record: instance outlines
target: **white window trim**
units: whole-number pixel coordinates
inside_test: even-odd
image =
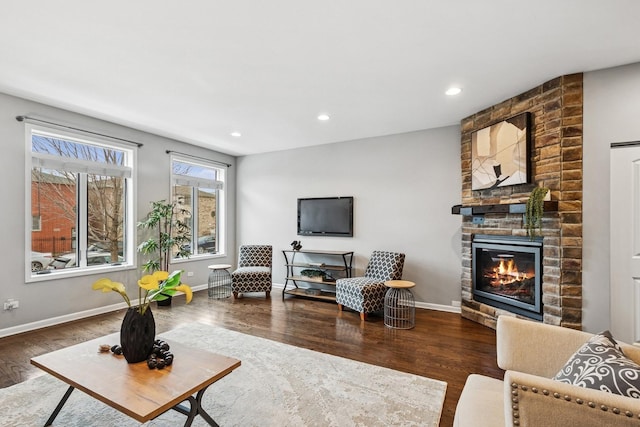
[[[171,173],[169,194],[171,194],[173,199],[173,187],[175,183],[182,185],[187,185],[196,187],[209,188],[218,190],[218,199],[217,226],[218,252],[214,254],[198,254],[192,255],[188,258],[178,259],[172,259],[170,264],[177,264],[186,262],[196,259],[206,259],[223,258],[227,256],[227,250],[226,246],[228,225],[227,220],[227,198],[225,188],[228,185],[227,180],[227,175],[228,166],[221,166],[221,163],[214,160],[208,162],[205,160],[197,160],[190,156],[177,153],[171,153],[170,158],[170,173]],[[215,169],[220,172],[220,179],[216,181],[210,180],[201,181],[196,178],[173,173],[173,161],[189,163]]]
[[[57,127],[25,122],[25,195],[25,216],[28,224],[32,225],[31,202],[31,171],[34,166],[49,168],[63,167],[73,172],[103,174],[131,179],[129,189],[131,194],[127,194],[127,209],[125,215],[125,234],[131,238],[126,239],[126,250],[127,258],[119,265],[109,265],[87,266],[81,269],[64,269],[48,273],[32,274],[30,264],[31,252],[31,226],[25,233],[25,283],[32,283],[72,277],[85,276],[100,273],[108,273],[125,270],[137,269],[136,232],[137,168],[137,147],[99,136],[88,136],[84,133],[71,130],[60,131]],[[109,165],[108,167],[96,167],[95,163],[77,159],[71,159],[62,162],[59,157],[31,151],[32,136],[33,132],[56,138],[92,145],[98,144],[112,147],[120,150],[127,151],[130,158],[130,166]],[[87,220],[81,219],[82,223]]]

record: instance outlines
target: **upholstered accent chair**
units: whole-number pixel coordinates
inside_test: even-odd
[[[272,288],[272,246],[268,245],[241,245],[239,251],[238,268],[231,273],[232,283],[232,293],[236,299],[240,293],[257,292],[265,292],[268,299]]]
[[[502,380],[478,374],[472,374],[468,377],[458,401],[453,426],[458,427],[485,427],[522,426],[567,427],[640,426],[640,399],[636,398],[640,357],[640,348],[626,343],[601,340],[602,333],[597,335],[563,327],[502,315],[497,320],[496,338],[498,366],[505,371]],[[556,379],[566,375],[573,379],[565,378]]]
[[[383,282],[390,280],[400,280],[402,277],[402,273],[406,254],[402,253],[379,251],[374,251],[365,270],[364,276],[360,277],[344,278],[336,280],[336,301],[341,312],[344,306],[359,312],[362,322],[366,319],[367,314],[379,311],[384,308],[384,299],[387,289]]]

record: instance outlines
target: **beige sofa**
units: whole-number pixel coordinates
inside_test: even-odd
[[[562,327],[548,325],[507,316],[500,316],[497,323],[497,365],[505,370],[504,381],[473,374],[468,377],[457,406],[454,421],[454,427],[510,426],[557,427],[580,426],[640,426],[640,399],[633,398],[562,383],[552,379],[578,349],[594,335]],[[628,358],[640,364],[640,348],[618,342]]]

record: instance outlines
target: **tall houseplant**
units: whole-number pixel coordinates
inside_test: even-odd
[[[169,265],[173,255],[178,258],[188,258],[190,254],[188,245],[191,241],[190,228],[188,223],[181,218],[188,218],[191,212],[178,208],[176,204],[160,200],[151,203],[152,207],[145,220],[138,223],[138,228],[151,231],[151,237],[141,243],[138,247],[138,251],[150,257],[143,265],[143,272],[152,273],[156,271],[169,271]],[[168,299],[159,301],[160,305],[171,305],[170,294]]]
[[[526,203],[525,218],[527,235],[532,239],[538,235],[538,232],[542,232],[542,219],[544,212],[544,201],[545,197],[549,191],[549,188],[542,186],[538,186],[532,190]]]

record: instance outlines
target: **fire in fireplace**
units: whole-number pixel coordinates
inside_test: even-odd
[[[538,238],[531,240],[526,237],[508,236],[474,235],[472,242],[472,263],[473,295],[475,300],[494,307],[510,311],[537,320],[542,320],[542,239]]]

